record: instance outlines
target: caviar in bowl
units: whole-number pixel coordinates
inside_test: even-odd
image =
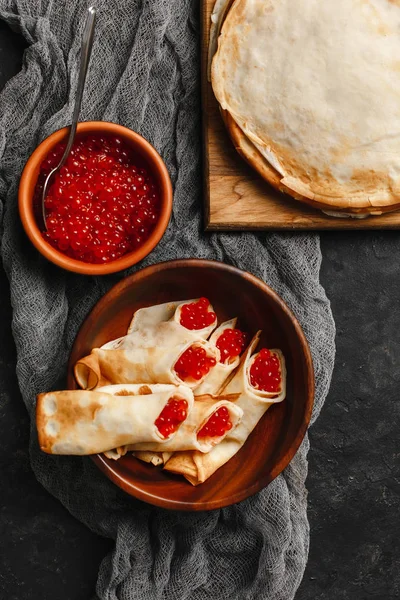
[[[166,167],[156,150],[141,136],[129,129],[112,123],[100,122],[86,122],[78,124],[77,135],[72,149],[65,164],[52,179],[45,203],[47,232],[41,217],[41,194],[47,174],[58,164],[65,147],[68,129],[59,130],[42,142],[28,160],[21,178],[19,193],[19,210],[24,229],[34,245],[43,255],[54,263],[68,270],[89,274],[106,274],[124,269],[138,262],[148,254],[160,240],[168,224],[172,208],[172,187]]]

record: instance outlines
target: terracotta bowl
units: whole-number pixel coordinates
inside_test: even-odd
[[[182,477],[165,472],[158,467],[148,465],[128,454],[117,461],[109,460],[103,455],[93,456],[94,462],[114,483],[131,495],[151,504],[171,509],[188,510],[210,510],[236,503],[256,493],[273,480],[288,464],[296,452],[306,432],[312,410],[314,394],[314,379],[311,355],[306,339],[298,322],[281,298],[263,282],[250,274],[219,262],[192,259],[161,263],[141,270],[119,282],[98,302],[81,327],[72,349],[68,367],[68,389],[77,389],[72,369],[77,360],[86,355],[94,348],[125,334],[134,311],[144,306],[176,300],[207,296],[212,303],[220,321],[237,316],[238,326],[252,335],[259,329],[263,330],[261,344],[282,349],[287,363],[287,397],[284,402],[271,406],[239,452],[203,484],[194,487]]]
[[[108,122],[79,122],[76,133],[102,133],[119,136],[135,149],[155,179],[159,188],[161,200],[161,210],[160,217],[150,236],[142,246],[112,262],[105,264],[90,264],[69,257],[56,249],[44,240],[35,218],[33,206],[33,196],[41,164],[46,155],[53,149],[55,145],[67,137],[69,128],[64,128],[53,133],[40,144],[32,154],[25,165],[20,181],[19,192],[19,211],[21,220],[26,233],[33,244],[42,255],[55,264],[67,270],[83,274],[96,275],[102,275],[117,272],[127,268],[137,263],[150,253],[162,237],[168,225],[172,209],[172,184],[165,164],[153,146],[137,133],[123,126]]]

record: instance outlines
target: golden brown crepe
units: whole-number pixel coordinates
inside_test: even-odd
[[[167,441],[156,428],[155,421],[171,398],[185,399],[188,404],[188,415],[193,406],[194,400],[192,391],[184,385],[165,392],[132,396],[117,396],[102,392],[80,390],[52,392],[38,395],[36,410],[36,421],[40,447],[45,452],[52,454],[87,455],[108,451],[123,446],[146,441]]]
[[[197,450],[203,453],[209,452],[214,447],[223,441],[227,434],[232,432],[239,424],[243,416],[243,412],[241,408],[233,403],[225,400],[217,400],[209,396],[203,396],[202,398],[195,401],[192,409],[188,417],[174,437],[164,443],[160,444],[157,442],[146,442],[132,445],[129,449],[136,451],[173,452],[187,450]],[[223,436],[217,437],[198,437],[198,433],[215,412],[217,412],[221,407],[225,407],[228,411],[232,425],[232,429]]]
[[[221,442],[226,436],[210,438],[197,438],[197,433],[218,409],[223,406],[228,409],[233,429],[238,425],[243,415],[243,411],[232,403],[228,401],[216,399],[206,395],[197,398],[186,420],[179,429],[176,435],[168,441],[164,441],[160,444],[156,442],[145,442],[117,448],[105,453],[107,457],[116,460],[130,451],[134,452],[136,457],[153,464],[160,464],[169,459],[171,454],[176,451],[197,449],[202,452],[208,452],[215,445]],[[172,386],[160,384],[145,385],[141,384],[132,385],[110,385],[99,388],[95,391],[121,396],[132,396],[132,395],[170,391]]]
[[[98,348],[93,350],[90,355],[79,360],[75,365],[74,372],[77,383],[84,389],[93,389],[97,387],[110,384],[139,383],[162,383],[179,385],[183,384],[193,388],[197,387],[203,380],[189,380],[182,381],[174,370],[174,365],[181,355],[191,346],[204,348],[209,356],[214,358],[218,363],[219,357],[219,352],[217,348],[205,340],[198,340],[166,348],[162,347],[138,348],[126,336],[124,345],[115,349]]]
[[[147,395],[157,393],[173,391],[177,387],[167,384],[116,384],[114,385],[109,385],[97,388],[96,391],[111,394],[117,396],[126,396]],[[139,452],[134,455],[143,461],[157,466],[163,464],[170,458],[170,453]],[[130,446],[126,445],[124,446],[120,446],[114,449],[104,452],[106,457],[113,460],[117,460],[126,454],[129,450]]]

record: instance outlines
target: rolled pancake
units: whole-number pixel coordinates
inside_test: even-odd
[[[196,389],[196,395],[211,394],[209,395],[217,396],[219,392],[226,382],[230,374],[236,369],[240,362],[240,358],[239,356],[229,364],[218,362],[214,369],[208,374],[204,380]],[[209,341],[215,346],[220,335],[227,329],[234,329],[236,325],[237,317],[221,324],[212,334]]]
[[[84,389],[91,389],[110,384],[145,383],[161,383],[179,385],[183,384],[191,388],[197,387],[204,378],[197,380],[189,379],[183,382],[174,370],[174,366],[181,355],[190,347],[200,347],[204,348],[208,356],[213,357],[218,363],[219,357],[219,351],[211,344],[204,340],[199,340],[178,345],[168,348],[157,347],[145,348],[138,348],[129,343],[129,337],[123,347],[115,349],[107,349],[101,348],[93,349],[91,354],[78,361],[73,369],[77,383]]]
[[[96,389],[96,391],[112,394],[118,396],[141,395],[163,392],[167,392],[176,389],[175,385],[165,384],[115,384],[101,387]],[[133,453],[136,457],[144,462],[158,466],[164,464],[168,461],[172,453],[164,452],[137,452]],[[121,446],[119,447],[104,453],[106,457],[113,460],[117,460],[126,454],[130,450],[130,446]]]
[[[164,440],[154,423],[170,399],[177,398],[186,400],[188,404],[188,415],[193,406],[194,399],[191,390],[184,385],[165,392],[133,396],[115,396],[107,393],[80,390],[53,392],[37,395],[36,422],[40,447],[45,452],[51,454],[86,455],[108,451],[123,446],[146,441],[160,441]]]
[[[262,392],[253,388],[248,381],[248,366],[252,358],[252,354],[258,343],[260,332],[258,332],[250,344],[242,359],[238,370],[222,392],[223,396],[233,402],[243,410],[243,416],[241,421],[234,431],[230,432],[222,442],[216,446],[207,454],[203,454],[198,451],[175,453],[166,464],[164,468],[168,471],[181,474],[193,485],[197,485],[205,481],[240,450],[259,421],[272,404],[284,400],[286,391],[284,388],[280,395],[274,398],[265,397]]]
[[[173,391],[177,388],[173,385],[165,384],[117,384],[100,387],[95,390],[117,396],[124,396],[147,395],[156,393]],[[169,459],[170,455],[171,454],[165,453],[165,459],[161,453],[142,452],[144,453],[136,453],[137,458],[138,458],[145,462],[150,463],[156,466],[163,464]],[[106,457],[113,460],[117,460],[126,454],[129,450],[129,446],[120,446],[116,448],[105,452],[104,453]]]
[[[279,391],[273,392],[260,390],[252,386],[250,382],[250,370],[259,353],[258,352],[251,355],[251,356],[247,354],[246,358],[241,365],[241,367],[237,374],[232,379],[227,381],[227,383],[223,389],[223,393],[228,395],[233,394],[240,394],[244,391],[250,396],[256,395],[259,398],[265,399],[272,403],[276,403],[282,401],[286,395],[286,367],[284,357],[282,353],[279,349],[272,349],[269,351],[278,358],[280,366],[281,380]]]
[[[207,339],[217,324],[217,320],[212,326],[199,330],[191,330],[180,324],[180,313],[183,305],[198,301],[194,299],[185,301],[175,301],[139,309],[134,314],[126,335],[108,342],[101,347],[103,349],[119,349],[129,346],[133,346],[138,348],[161,347],[169,347],[196,340]],[[214,311],[211,303],[209,310]]]
[[[300,0],[294,3],[289,0],[236,0],[226,16],[212,66],[212,84],[218,102],[232,117],[246,136],[279,175],[282,188],[299,198],[306,198],[328,208],[351,211],[383,211],[398,207],[400,200],[399,107],[400,73],[395,58],[400,50],[398,31],[400,24],[400,6],[391,0],[344,0],[321,2],[317,0]]]
[[[162,444],[146,443],[135,445],[123,446],[104,453],[109,459],[117,460],[129,451],[134,452],[135,456],[143,461],[157,465],[167,462],[173,452],[177,451],[197,449],[202,452],[207,452],[225,438],[227,434],[218,438],[203,438],[197,439],[197,433],[205,423],[221,406],[225,406],[229,411],[232,429],[238,425],[243,415],[243,411],[239,407],[228,401],[217,401],[209,396],[203,396],[195,401],[186,421],[182,424],[174,438],[174,443],[162,442]],[[168,391],[172,386],[160,384],[145,385],[141,384],[127,385],[111,385],[97,388],[97,391],[122,396]]]
[[[143,308],[136,311],[128,329],[128,335],[139,334],[137,337],[143,336],[148,339],[153,338],[156,343],[154,345],[163,345],[168,346],[176,343],[188,341],[192,339],[207,339],[217,324],[217,320],[211,325],[199,330],[190,330],[180,324],[180,320],[181,312],[183,305],[190,304],[198,301],[200,299],[191,299],[189,300],[175,301]],[[211,302],[208,311],[214,312]]]
[[[128,449],[136,451],[172,452],[188,450],[197,450],[203,453],[209,452],[215,446],[222,442],[228,434],[232,432],[238,425],[243,416],[243,412],[240,407],[226,400],[216,400],[206,395],[202,400],[195,401],[192,409],[186,420],[179,429],[174,438],[161,444],[155,442],[135,444]],[[219,437],[205,437],[198,438],[197,434],[206,423],[221,407],[226,407],[229,413],[232,425],[232,429],[224,435]]]

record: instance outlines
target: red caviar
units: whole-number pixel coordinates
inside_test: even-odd
[[[223,332],[217,339],[216,345],[219,350],[221,355],[220,362],[224,364],[228,364],[241,354],[246,343],[246,334],[239,329],[227,328]]]
[[[165,438],[169,437],[171,434],[175,433],[179,426],[187,417],[188,404],[186,400],[172,397],[168,402],[156,420],[155,424],[161,435]]]
[[[216,360],[214,357],[207,355],[205,348],[198,346],[190,346],[179,358],[175,364],[174,369],[179,378],[183,381],[190,379],[199,380],[203,378],[210,370],[210,369],[216,365]]]
[[[181,312],[180,323],[189,330],[200,330],[213,324],[216,319],[216,314],[212,311],[209,310],[210,306],[210,302],[207,298],[203,297],[196,302],[189,303],[182,306]]]
[[[72,258],[89,263],[108,263],[139,247],[148,239],[159,217],[160,209],[159,193],[154,180],[144,166],[137,164],[139,160],[133,148],[119,137],[100,134],[89,134],[77,138],[63,167],[53,178],[45,200],[47,232],[43,230],[42,235],[52,246]],[[59,162],[66,145],[60,142],[43,161],[35,191],[34,203],[38,222],[41,223],[40,208],[41,195],[46,177]]]
[[[281,387],[281,373],[280,362],[278,356],[269,350],[264,348],[259,352],[250,369],[250,382],[253,387],[262,391],[273,392],[279,392]]]
[[[228,431],[232,428],[232,424],[230,420],[230,416],[227,407],[222,406],[212,415],[198,433],[198,437],[220,437],[224,435]]]

